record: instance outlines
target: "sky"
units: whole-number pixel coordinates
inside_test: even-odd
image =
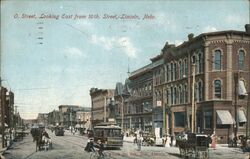
[[[160,53],[166,42],[178,45],[187,39],[187,34],[192,33],[196,36],[202,33],[226,30],[235,30],[244,31],[244,25],[249,23],[249,0],[222,0],[218,1],[212,0],[178,0],[180,1],[162,0],[154,1],[148,0],[132,1],[128,0],[118,1],[76,1],[46,1],[19,1],[10,0],[6,1],[1,1],[1,71],[2,85],[15,93],[15,104],[22,118],[27,119],[31,119],[36,118],[38,113],[47,113],[54,110],[58,110],[58,105],[75,105],[91,107],[91,99],[89,93],[90,88],[94,87],[104,89],[115,89],[116,82],[124,82],[128,76],[128,70],[133,71],[150,63],[150,59]]]

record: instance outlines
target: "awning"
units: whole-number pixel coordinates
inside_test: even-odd
[[[228,110],[218,110],[216,111],[217,115],[217,124],[224,125],[230,125],[234,123],[234,121],[231,114]]]
[[[239,80],[239,81],[238,85],[239,83],[238,88],[238,94],[241,95],[247,95],[247,93],[244,82],[245,81]]]
[[[247,120],[245,114],[243,110],[238,110],[238,120],[240,123],[243,122],[247,122]]]

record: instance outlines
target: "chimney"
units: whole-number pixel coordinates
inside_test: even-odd
[[[245,27],[245,29],[246,33],[250,34],[250,24],[246,24]]]
[[[188,35],[188,39],[189,41],[193,39],[194,35],[195,34],[191,33]]]

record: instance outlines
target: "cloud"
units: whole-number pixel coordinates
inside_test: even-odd
[[[157,20],[153,21],[154,28],[156,26],[157,26],[162,29],[166,31],[172,30],[170,31],[175,31],[177,30],[177,26],[175,25],[177,25],[175,19],[173,18],[174,16],[168,13],[162,12],[158,12],[154,14],[156,15],[155,16]]]
[[[123,38],[119,38],[117,42],[118,42],[119,45],[123,47],[124,52],[126,53],[128,57],[135,58],[137,53],[137,50],[130,41],[131,40],[127,37],[121,37]]]
[[[102,36],[92,35],[91,39],[91,43],[96,44],[101,46],[105,49],[107,50],[111,50],[115,48],[121,48],[124,54],[131,58],[136,58],[137,56],[138,49],[134,47],[132,43],[128,37],[106,37]]]
[[[96,29],[95,26],[96,25],[92,25],[94,24],[89,21],[76,21],[75,26],[76,27],[80,29],[81,30],[92,30],[92,31]]]
[[[203,32],[214,32],[218,30],[214,27],[212,26],[206,26],[203,30]]]
[[[247,23],[247,17],[246,19],[247,15],[246,17],[241,17],[238,15],[228,15],[225,19],[225,21],[229,24],[236,24],[234,23],[239,24],[243,24]]]
[[[64,49],[64,53],[66,57],[67,56],[68,58],[68,56],[71,57],[86,57],[86,54],[85,54],[79,49],[75,47],[68,47]]]

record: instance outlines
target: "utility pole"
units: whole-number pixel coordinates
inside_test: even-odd
[[[14,139],[16,137],[16,133],[17,121],[17,107],[19,106],[15,106],[15,111],[14,120],[15,118],[14,125],[14,131],[15,129],[14,134]]]
[[[193,62],[192,67],[192,98],[191,102],[193,103],[191,103],[192,109],[192,116],[191,131],[193,133],[195,133],[195,124],[196,126],[195,121],[196,115],[195,114],[196,110],[195,112],[195,105],[194,96],[194,92],[195,78],[195,65]]]
[[[163,131],[162,129],[163,133],[161,134],[165,135],[166,131],[166,106],[164,101],[163,103],[164,95],[164,90],[162,90],[162,101],[163,115]]]
[[[247,97],[248,95],[247,102],[247,117],[246,130],[246,136],[248,139],[248,133],[250,125],[249,126],[250,122],[249,120],[250,114],[249,116],[250,111],[249,113],[250,101],[250,92],[248,92]]]
[[[235,90],[235,100],[234,105],[235,103],[234,107],[235,113],[234,111],[235,115],[234,113],[235,117],[235,123],[236,121],[234,129],[234,134],[235,138],[237,136],[238,126],[238,118],[237,120],[238,116],[238,112],[237,114],[238,110],[238,105],[237,107],[238,101],[237,103],[238,99],[238,84],[239,74],[240,73],[236,72],[234,74]]]
[[[106,114],[107,100],[105,95],[104,99],[104,103],[105,101],[104,106],[104,122],[106,122]]]
[[[124,99],[122,95],[120,95],[122,100],[122,106],[121,110],[122,116],[122,123],[121,121],[122,132],[124,129]]]
[[[1,130],[2,136],[2,147],[5,147],[5,115],[6,99],[6,92],[7,90],[3,87],[1,87],[1,98],[0,96],[1,100],[1,128],[2,132]]]

